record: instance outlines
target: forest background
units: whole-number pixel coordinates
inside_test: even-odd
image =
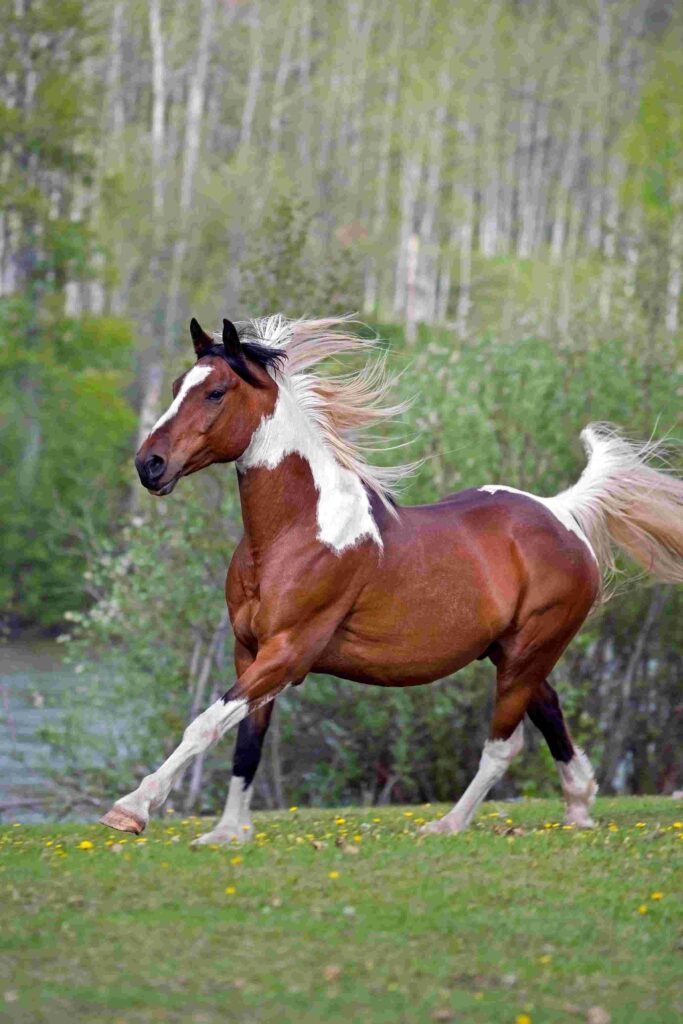
[[[403,370],[397,390],[417,398],[396,436],[410,444],[396,456],[426,459],[405,493],[405,502],[426,501],[461,487],[497,481],[552,495],[578,477],[584,462],[577,435],[588,420],[610,420],[637,437],[680,437],[683,388],[683,8],[671,0],[507,0],[409,3],[404,0],[181,0],[0,0],[0,369],[0,566],[0,608],[6,637],[54,633],[62,644],[73,683],[42,727],[45,785],[40,798],[51,812],[82,809],[132,785],[174,745],[187,720],[230,685],[232,636],[220,601],[225,568],[241,531],[233,473],[223,466],[186,481],[172,499],[155,505],[135,480],[131,454],[169,397],[169,381],[191,362],[187,322],[195,314],[205,326],[279,310],[291,316],[354,312],[386,342],[390,367]],[[450,799],[473,773],[485,733],[492,685],[490,666],[479,664],[440,684],[410,691],[383,691],[316,676],[279,700],[257,789],[262,805]],[[590,751],[605,791],[666,793],[683,786],[682,593],[671,588],[627,586],[591,619],[554,674],[576,736]],[[223,798],[230,752],[227,744],[198,763],[171,798],[178,809],[214,810]],[[508,795],[552,791],[548,756],[536,742],[506,783]]]

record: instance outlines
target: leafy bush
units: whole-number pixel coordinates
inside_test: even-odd
[[[124,392],[130,376],[132,338],[127,324],[109,318],[49,319],[26,337],[27,312],[23,302],[6,300],[0,304],[0,424],[0,456],[4,469],[0,483],[0,518],[4,524],[0,540],[0,562],[4,569],[0,583],[0,608],[5,618],[50,626],[60,622],[65,611],[83,601],[83,576],[87,548],[110,530],[120,514],[123,457],[128,454],[135,418]]]

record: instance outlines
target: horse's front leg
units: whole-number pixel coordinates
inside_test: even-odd
[[[263,645],[253,663],[227,693],[197,717],[186,729],[181,743],[155,772],[143,779],[139,787],[116,802],[110,810],[100,819],[101,823],[122,831],[140,834],[148,822],[150,812],[163,804],[177,778],[197,755],[205,751],[252,712],[269,702],[293,680],[301,676],[306,652],[286,634],[280,634]]]
[[[225,806],[222,814],[212,829],[195,840],[193,845],[243,843],[249,841],[253,835],[253,828],[251,816],[251,801],[255,776],[260,762],[263,745],[270,721],[275,701],[273,700],[259,708],[239,724],[233,760],[233,770]]]

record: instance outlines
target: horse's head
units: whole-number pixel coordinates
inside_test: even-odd
[[[236,329],[230,321],[223,320],[222,344],[206,333],[194,318],[189,326],[198,362],[173,383],[173,402],[156,423],[136,455],[135,464],[142,484],[153,494],[160,496],[170,494],[178,480],[213,463],[234,461],[243,454],[263,417],[272,413],[277,397],[277,386],[268,370],[285,357],[281,351],[251,342],[241,342]]]

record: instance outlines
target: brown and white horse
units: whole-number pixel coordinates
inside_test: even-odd
[[[589,759],[573,742],[548,675],[598,599],[615,544],[656,580],[683,582],[683,482],[648,464],[653,446],[630,443],[602,425],[582,432],[589,461],[578,483],[553,498],[541,498],[498,484],[458,492],[430,505],[402,508],[393,503],[392,488],[407,470],[371,466],[353,433],[401,410],[381,406],[388,384],[378,364],[344,377],[324,377],[310,370],[327,357],[366,346],[341,320],[290,321],[276,315],[236,326],[225,320],[222,337],[207,335],[193,319],[191,329],[197,361],[173,386],[173,401],[138,451],[136,464],[142,484],[154,495],[169,495],[180,478],[217,462],[235,462],[245,531],[227,572],[226,597],[235,636],[236,684],[189,725],[180,744],[161,767],[115,804],[101,820],[114,828],[139,834],[190,761],[239,723],[232,779],[224,813],[214,829],[198,841],[217,843],[250,837],[249,806],[253,780],[275,697],[288,685],[301,682],[310,670],[380,686],[411,686],[439,680],[478,658],[489,658],[497,668],[496,697],[490,731],[475,778],[447,816],[424,827],[427,831],[458,832],[467,827],[482,800],[522,748],[525,714],[541,730],[557,764],[569,823],[590,827],[590,807],[597,789]]]

